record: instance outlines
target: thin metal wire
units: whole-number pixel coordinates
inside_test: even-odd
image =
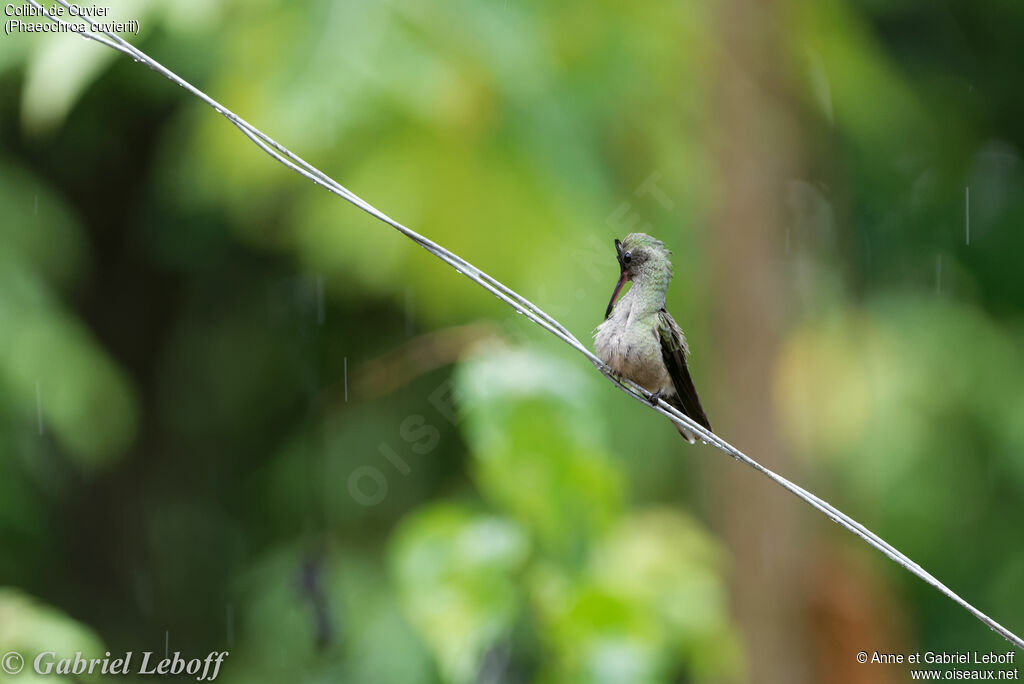
[[[114,33],[106,30],[76,34],[125,54],[176,83],[221,114],[264,152],[288,168],[346,200],[360,209],[392,227],[473,281],[582,354],[603,374],[624,392],[699,436],[707,443],[766,476],[801,499],[908,571],[932,586],[1015,646],[1024,650],[1024,640],[972,605],[904,554],[858,522],[818,497],[761,464],[724,440],[695,422],[661,399],[656,400],[649,392],[627,379],[620,378],[561,324],[529,300],[457,255],[385,214],[297,155],[271,138],[201,90]],[[66,24],[65,20],[45,14],[47,18],[59,24]],[[43,9],[38,0],[26,0],[33,6]],[[70,8],[68,0],[56,0],[60,5]]]

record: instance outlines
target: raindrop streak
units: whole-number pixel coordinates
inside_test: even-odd
[[[129,525],[127,508],[123,508],[122,534],[124,563],[126,567],[129,565]]]
[[[405,330],[406,336],[412,336],[415,328],[414,323],[414,294],[411,289],[407,289],[405,299]]]
[[[169,657],[169,630],[165,632],[165,658]]]
[[[348,403],[348,383],[347,360],[347,356],[343,358],[344,389],[344,401]]]
[[[966,245],[970,246],[970,242],[969,205],[970,199],[969,190],[969,186],[965,186],[965,231]]]
[[[942,264],[942,255],[938,253],[937,257],[936,270],[936,293],[941,293]]]
[[[315,283],[316,292],[317,320],[319,326],[324,324],[325,311],[324,306],[324,280],[322,275],[317,275]]]
[[[42,436],[43,430],[43,424],[41,404],[41,388],[40,383],[37,379],[36,386],[37,419],[38,434]]]

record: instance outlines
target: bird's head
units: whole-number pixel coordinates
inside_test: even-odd
[[[614,242],[620,269],[620,276],[606,311],[606,320],[610,314],[616,300],[627,281],[638,281],[657,280],[663,283],[666,288],[672,276],[672,268],[670,258],[671,253],[662,242],[644,233],[632,233],[620,242],[617,238]]]

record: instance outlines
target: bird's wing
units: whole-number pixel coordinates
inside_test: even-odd
[[[711,427],[702,407],[687,366],[686,357],[688,350],[684,334],[678,325],[666,310],[662,309],[658,316],[658,325],[655,331],[660,341],[663,360],[676,391],[675,397],[665,399],[685,414],[710,431]]]

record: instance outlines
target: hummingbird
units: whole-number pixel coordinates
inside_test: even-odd
[[[623,240],[614,239],[620,274],[605,315],[605,320],[595,329],[595,352],[616,373],[631,380],[653,394],[655,402],[661,398],[710,431],[711,427],[702,407],[687,366],[688,346],[682,330],[666,309],[666,293],[673,274],[669,251],[662,242],[644,233],[631,233]],[[696,442],[696,434],[677,424],[677,431],[692,444]],[[615,303],[627,281],[632,281],[632,287]]]

